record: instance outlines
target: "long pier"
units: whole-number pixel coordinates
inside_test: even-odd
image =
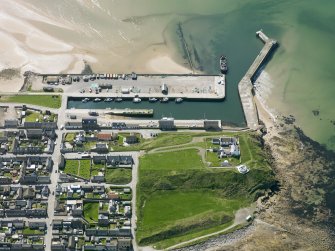
[[[250,129],[259,129],[259,122],[257,108],[254,101],[253,96],[253,84],[260,69],[269,56],[273,50],[278,44],[276,40],[269,38],[261,31],[257,31],[256,34],[262,41],[264,44],[264,46],[244,76],[241,80],[238,85],[239,94],[244,112],[245,117],[247,125]]]

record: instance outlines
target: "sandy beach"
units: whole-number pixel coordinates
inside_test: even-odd
[[[122,23],[124,29],[130,31],[127,33],[118,31],[116,38],[114,34],[110,37],[105,37],[101,31],[89,24],[89,29],[72,22],[67,18],[59,19],[47,12],[42,12],[27,1],[16,1],[2,0],[0,4],[0,52],[2,56],[0,63],[0,70],[12,68],[20,69],[21,73],[28,71],[40,73],[80,73],[83,69],[85,60],[97,72],[130,72],[128,71],[159,73],[190,73],[190,69],[174,61],[163,37],[163,28],[169,20],[164,21],[157,29],[157,35],[145,36],[134,48],[132,36],[138,36],[132,30],[138,29],[142,32],[151,32],[145,27],[140,27],[131,23]],[[2,80],[1,90],[5,92],[17,92],[23,83],[18,79],[14,81]],[[97,41],[97,34],[107,41]],[[106,43],[110,43],[110,50],[106,49]],[[89,39],[87,44],[83,44],[82,40]],[[117,28],[119,20],[114,24]]]
[[[189,73],[192,71],[191,70],[183,66],[176,63],[170,56],[166,55],[161,55],[163,56],[158,56],[149,60],[147,64],[146,63],[147,70],[152,72],[159,73]]]

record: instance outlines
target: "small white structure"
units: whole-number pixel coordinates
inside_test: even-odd
[[[251,215],[249,215],[246,217],[246,221],[250,222],[253,218]]]
[[[236,167],[238,171],[242,174],[245,174],[249,172],[249,168],[248,170],[247,166],[243,165],[240,165]]]
[[[129,88],[122,88],[121,91],[122,94],[129,94],[130,92]]]

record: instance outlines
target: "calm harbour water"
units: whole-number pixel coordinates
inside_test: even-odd
[[[207,73],[218,73],[218,57],[222,54],[228,55],[229,73],[227,77],[227,97],[223,103],[186,102],[180,105],[170,104],[154,104],[155,116],[173,116],[177,118],[215,118],[239,125],[244,125],[243,115],[237,92],[237,84],[263,45],[255,36],[255,32],[261,28],[270,36],[275,38],[280,42],[280,46],[266,69],[273,80],[273,87],[267,99],[269,105],[285,115],[294,114],[298,124],[308,136],[335,150],[335,116],[333,111],[335,106],[335,87],[334,83],[335,75],[334,63],[335,53],[333,46],[335,39],[334,16],[335,1],[331,0],[318,1],[314,0],[284,0],[280,1],[268,0],[181,0],[104,1],[75,1],[66,1],[61,5],[51,0],[28,0],[35,6],[53,15],[70,20],[80,26],[92,30],[98,30],[101,36],[86,36],[85,32],[78,34],[57,29],[47,29],[52,35],[69,40],[83,48],[89,47],[93,51],[102,55],[97,63],[92,65],[95,70],[101,72],[108,72],[117,65],[109,65],[108,57],[115,57],[118,51],[129,51],[128,57],[119,58],[130,62],[122,64],[125,71],[131,72],[136,51],[142,51],[153,45],[165,45],[176,61],[187,66],[180,35],[177,31],[179,22],[181,24],[183,35],[191,53],[192,62],[196,68]],[[122,107],[133,107],[131,103],[121,103]],[[147,104],[143,103],[137,107],[146,107]],[[318,116],[314,116],[313,111],[319,112]],[[160,40],[163,33],[164,41]]]

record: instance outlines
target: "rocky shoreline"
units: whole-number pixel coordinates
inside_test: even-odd
[[[255,221],[252,225],[229,234],[213,238],[201,243],[181,250],[252,250],[335,250],[334,212],[335,206],[335,153],[328,150],[323,146],[307,137],[302,130],[294,125],[294,118],[290,117],[277,118],[276,122],[269,123],[269,118],[264,119],[265,127],[262,134],[264,142],[264,148],[268,151],[273,169],[280,184],[278,191],[268,191],[267,195],[257,200],[258,214]],[[260,114],[260,119],[264,118],[264,115]]]

